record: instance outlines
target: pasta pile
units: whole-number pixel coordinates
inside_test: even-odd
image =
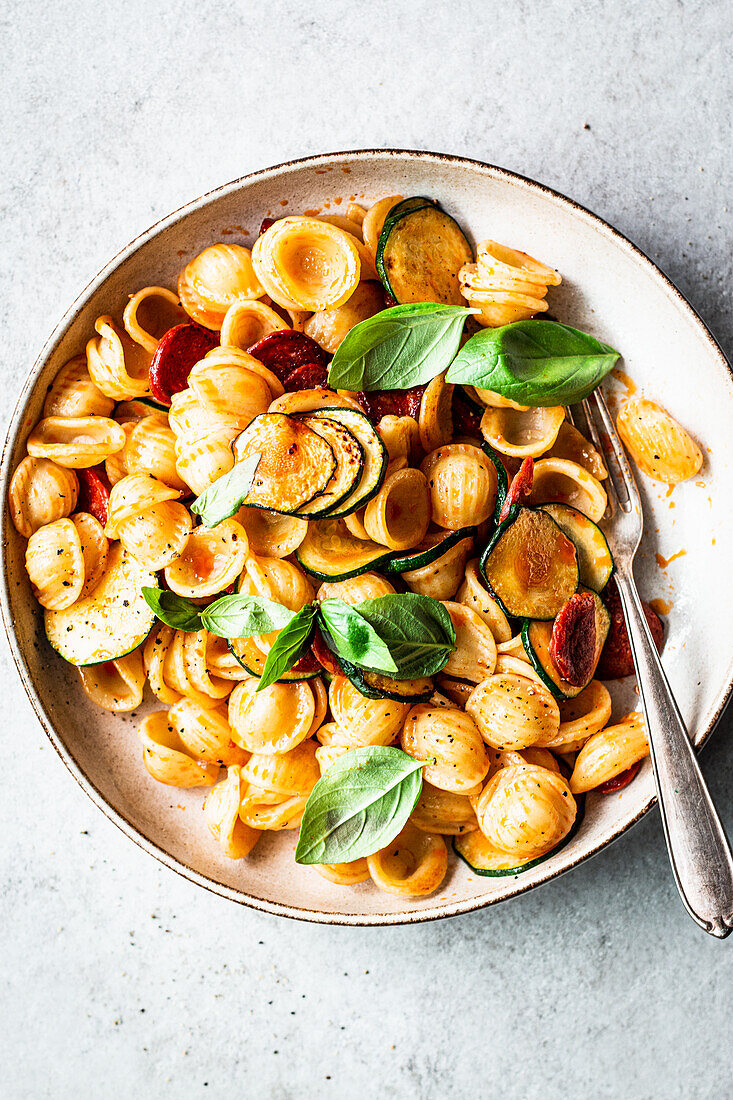
[[[351,605],[397,591],[413,591],[443,602],[456,632],[456,648],[422,703],[366,697],[345,674],[319,666],[257,692],[258,676],[276,635],[228,641],[205,630],[175,629],[158,621],[135,649],[78,668],[82,689],[99,706],[118,713],[140,707],[146,686],[161,705],[139,723],[144,765],[153,780],[179,788],[205,787],[204,819],[224,856],[246,858],[266,831],[297,830],[309,795],[328,766],[354,747],[396,745],[427,764],[421,796],[404,829],[387,847],[353,863],[320,866],[323,876],[341,886],[371,881],[382,890],[409,898],[429,894],[443,882],[448,863],[445,838],[473,835],[484,856],[513,869],[544,856],[568,836],[577,818],[579,796],[625,774],[649,752],[642,719],[633,713],[613,722],[609,690],[595,678],[576,697],[558,702],[531,662],[518,632],[482,579],[478,557],[497,499],[497,470],[482,445],[491,444],[512,479],[525,459],[535,460],[530,503],[563,502],[597,523],[606,511],[604,459],[558,407],[528,408],[486,390],[468,387],[461,395],[439,374],[414,399],[399,393],[372,418],[389,460],[380,487],[365,505],[334,522],[333,553],[340,544],[413,555],[445,541],[445,551],[388,577],[376,566],[342,580],[309,576],[296,558],[314,524],[306,518],[247,506],[211,529],[198,523],[190,502],[234,467],[233,442],[261,413],[297,415],[335,406],[364,410],[360,394],[300,383],[319,363],[300,364],[286,377],[254,355],[258,341],[275,333],[303,333],[317,342],[327,360],[354,326],[386,307],[377,272],[377,246],[386,217],[402,196],[389,196],[366,210],[352,203],[343,216],[287,217],[270,225],[250,250],[239,244],[213,244],[183,267],[176,290],[147,285],[132,296],[121,320],[102,315],[85,351],[60,368],[9,488],[11,517],[27,545],[26,566],[35,597],[47,612],[69,612],[95,597],[120,569],[160,575],[164,588],[202,603],[230,589],[262,596],[296,612],[315,599],[337,598]],[[488,240],[459,274],[463,296],[481,309],[480,324],[498,325],[545,310],[547,289],[560,281],[551,267]],[[647,400],[622,409],[618,429],[642,469],[666,481],[690,475],[702,460],[696,445],[668,414]],[[169,404],[150,399],[156,355],[175,327],[191,320],[201,327],[203,352],[169,391]],[[475,410],[472,423],[452,415],[460,396]]]

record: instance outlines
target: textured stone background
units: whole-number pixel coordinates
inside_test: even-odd
[[[284,922],[229,905],[160,868],[102,817],[71,780],[34,719],[4,648],[0,654],[5,778],[0,806],[1,902],[0,1094],[9,1098],[266,1097],[523,1098],[720,1098],[731,1095],[731,944],[708,940],[686,917],[672,884],[656,813],[594,861],[538,892],[481,914],[407,929],[335,929]],[[731,10],[725,0],[635,2],[375,0],[371,3],[208,0],[117,4],[83,0],[3,0],[1,235],[3,254],[0,402],[4,419],[46,335],[77,293],[111,255],[156,219],[207,189],[259,167],[317,151],[384,146],[452,151],[504,165],[555,186],[605,217],[652,255],[690,298],[730,353],[733,349],[731,219]],[[733,815],[730,717],[704,755],[704,770],[730,828]]]

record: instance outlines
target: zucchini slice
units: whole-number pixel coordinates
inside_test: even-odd
[[[520,507],[516,513],[499,526],[481,558],[481,570],[489,589],[507,615],[536,620],[553,620],[578,586],[578,565],[576,547],[546,512]]]
[[[376,266],[385,289],[398,303],[417,302],[434,302],[464,306],[465,300],[461,295],[458,273],[464,264],[473,261],[473,250],[457,222],[433,203],[416,199],[405,200],[390,212],[380,233],[376,257]]]
[[[363,695],[372,699],[385,699],[414,704],[429,701],[434,690],[433,682],[429,677],[409,680],[397,680],[378,672],[359,668],[339,657],[338,659],[344,673],[356,689]]]
[[[110,548],[105,573],[91,595],[62,611],[45,611],[45,629],[50,644],[68,662],[77,666],[94,665],[117,659],[137,648],[146,638],[155,620],[155,615],[145,601],[141,591],[142,586],[158,587],[157,576],[125,551],[120,542],[112,542]]]
[[[614,561],[605,536],[600,528],[589,518],[572,506],[561,503],[548,503],[540,506],[542,510],[549,514],[576,547],[578,558],[579,579],[581,584],[598,593],[602,591],[610,578],[614,568]]]
[[[521,630],[522,645],[533,667],[548,688],[559,701],[575,698],[592,680],[605,642],[610,628],[610,614],[596,593],[592,593],[595,598],[595,623],[596,633],[595,656],[592,672],[583,685],[577,686],[569,684],[560,674],[550,656],[549,650],[552,634],[553,624],[545,621],[525,621]]]
[[[482,445],[482,449],[495,467],[497,475],[497,493],[494,514],[494,521],[498,524],[498,518],[501,512],[508,490],[509,486],[507,470],[502,461],[500,455],[485,441]]]
[[[495,877],[516,875],[542,863],[562,849],[573,837],[577,832],[583,819],[585,802],[584,796],[576,794],[575,798],[578,810],[576,818],[570,830],[560,843],[544,855],[516,864],[516,857],[498,852],[479,830],[453,837],[453,850],[468,866],[476,874],[483,877]]]
[[[360,476],[353,489],[344,499],[330,509],[329,515],[335,517],[351,514],[363,506],[377,493],[383,482],[388,462],[388,452],[378,433],[369,420],[362,412],[343,407],[325,407],[311,414],[314,419],[326,418],[340,424],[352,434],[361,446],[363,453],[363,465]]]
[[[436,561],[451,548],[464,539],[475,534],[476,527],[471,526],[452,531],[429,532],[419,546],[405,553],[401,552],[394,552],[390,559],[383,567],[383,573],[388,574],[399,574],[421,568],[431,564]]]
[[[300,508],[322,494],[336,469],[336,459],[332,448],[323,437],[301,421],[280,413],[263,413],[254,418],[247,428],[234,439],[232,449],[236,460],[241,461],[251,454],[260,452],[262,456],[257,467],[253,483],[243,504],[292,515]]]
[[[262,653],[255,643],[252,637],[236,639],[228,639],[228,648],[241,666],[253,676],[261,677],[266,661],[266,655]],[[298,669],[298,665],[306,664],[305,660],[301,660],[295,666],[280,677],[278,682],[291,682],[315,678],[322,670],[316,661],[308,662],[305,668]]]
[[[314,519],[329,514],[331,510],[349,496],[358,482],[364,465],[364,454],[361,444],[349,430],[333,418],[303,416],[301,421],[326,440],[333,452],[336,462],[336,468],[324,491],[317,497],[297,510],[296,515]]]
[[[391,552],[387,547],[357,538],[351,534],[342,519],[330,517],[309,522],[307,535],[295,552],[298,562],[306,572],[320,580],[345,580],[378,567],[390,559]]]

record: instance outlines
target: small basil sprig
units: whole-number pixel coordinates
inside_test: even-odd
[[[610,371],[620,354],[590,335],[558,322],[537,320],[524,320],[497,328],[486,328],[467,341],[451,365],[447,375],[447,381],[492,390],[518,403],[536,407],[574,404],[588,396]]]
[[[156,588],[143,586],[141,592],[147,604],[154,612],[157,618],[170,627],[174,629],[190,632],[195,632],[202,629],[201,608],[188,599],[177,595],[173,592]]]
[[[422,784],[422,769],[425,763],[393,747],[371,746],[350,751],[338,758],[317,782],[306,804],[295,854],[296,862],[303,864],[327,864],[353,861],[376,852],[394,839],[404,826],[420,795]]]
[[[356,610],[371,625],[387,647],[398,668],[397,678],[411,679],[435,675],[444,667],[455,647],[456,637],[451,618],[445,607],[436,599],[414,593],[405,593],[384,596],[358,603]]]
[[[389,308],[353,326],[339,346],[330,365],[328,379],[331,388],[363,391],[404,389],[428,382],[448,367],[458,350],[461,334],[467,317],[478,310],[459,306],[430,303],[408,303]]]
[[[308,605],[295,613],[287,625],[282,628],[270,649],[256,691],[261,691],[275,682],[295,665],[310,647],[317,611],[316,605]]]
[[[263,635],[287,626],[295,616],[295,612],[272,600],[259,596],[239,594],[225,595],[208,606],[201,613],[201,620],[203,627],[212,633],[225,638],[239,638]]]
[[[390,673],[397,673],[398,669],[388,647],[374,628],[356,607],[351,606],[338,599],[326,599],[319,604],[319,625],[329,646],[337,655],[358,666]]]
[[[262,456],[262,453],[254,453],[234,465],[231,471],[216,480],[190,505],[191,511],[200,516],[203,525],[210,528],[219,524],[236,513],[249,493],[257,467]]]

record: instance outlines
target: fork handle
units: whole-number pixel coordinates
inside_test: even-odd
[[[718,938],[725,938],[733,929],[733,857],[729,843],[698,765],[690,738],[666,678],[643,611],[633,576],[618,570],[616,577],[627,626],[645,716],[663,826],[673,872],[682,900],[690,915],[705,931]]]

